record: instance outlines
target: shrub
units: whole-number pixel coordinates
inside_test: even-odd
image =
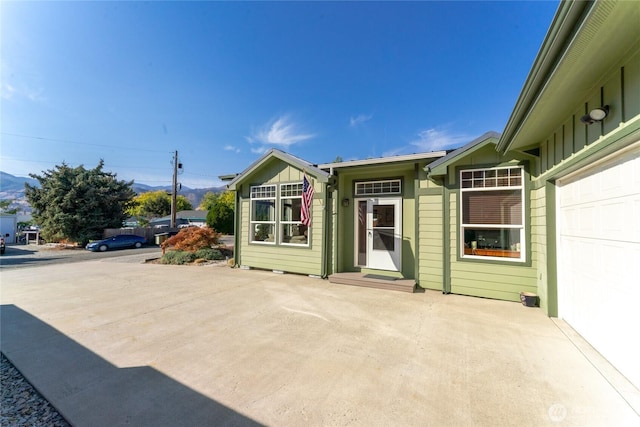
[[[196,255],[193,253],[185,251],[169,251],[161,257],[160,262],[163,264],[182,265],[191,263],[196,259]]]
[[[204,248],[195,252],[195,256],[197,259],[210,260],[221,260],[225,258],[221,252],[217,249],[209,248]]]
[[[179,233],[164,241],[161,245],[163,251],[168,248],[171,248],[177,251],[186,251],[194,253],[200,249],[208,248],[219,243],[219,234],[212,229],[207,227],[200,228],[198,227],[189,227],[187,228],[183,228]]]

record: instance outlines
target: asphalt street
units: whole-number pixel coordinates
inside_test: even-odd
[[[145,246],[139,249],[130,249],[116,250],[104,252],[92,252],[80,248],[76,249],[62,248],[50,245],[7,245],[5,254],[0,257],[0,269],[4,270],[7,269],[31,267],[78,262],[92,260],[99,260],[119,257],[131,255],[148,255],[148,258],[158,258],[161,254],[161,249],[153,245]]]

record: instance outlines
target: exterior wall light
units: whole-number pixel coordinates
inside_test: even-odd
[[[591,110],[589,113],[581,117],[581,122],[588,125],[604,120],[607,116],[609,112],[609,105],[605,105],[605,106]]]
[[[343,200],[342,198],[342,206],[346,208],[347,207],[349,207],[350,200],[348,198],[344,198]]]

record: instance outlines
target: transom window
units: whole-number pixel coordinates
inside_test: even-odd
[[[394,179],[392,180],[369,181],[365,182],[355,182],[355,195],[358,196],[373,195],[396,194],[401,194],[401,179]]]
[[[310,227],[302,224],[301,219],[301,214],[303,199],[303,184],[299,183],[279,184],[279,192],[276,185],[251,186],[250,190],[251,200],[250,241],[254,243],[278,245],[308,246]]]
[[[463,258],[492,258],[513,261],[525,261],[525,255],[523,170],[522,166],[500,168],[465,170],[460,171],[461,195],[461,253]]]

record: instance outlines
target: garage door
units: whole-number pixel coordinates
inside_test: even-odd
[[[640,387],[640,346],[637,341],[640,334],[640,145],[636,143],[633,149],[590,168],[558,183],[557,197],[558,255],[558,305],[559,317],[565,320],[637,387]]]

